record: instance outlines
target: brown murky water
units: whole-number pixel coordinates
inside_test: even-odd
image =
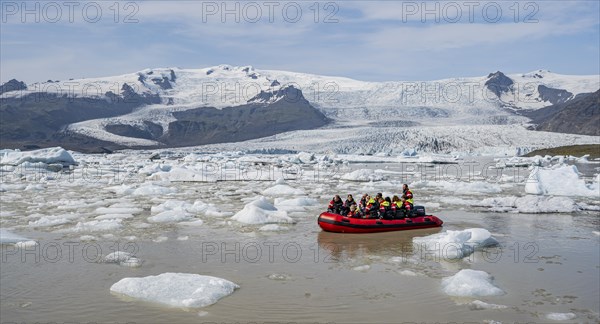
[[[322,233],[312,218],[299,222],[292,231],[275,234],[233,233],[220,229],[172,229],[163,233],[170,239],[164,242],[138,241],[136,255],[145,261],[141,268],[129,268],[111,264],[96,263],[98,248],[106,255],[119,244],[123,247],[124,241],[72,244],[55,234],[39,233],[40,246],[26,251],[3,247],[1,303],[2,322],[132,322],[141,323],[248,322],[252,321],[361,323],[474,321],[529,322],[547,322],[543,315],[552,312],[575,312],[577,322],[596,322],[598,318],[599,284],[599,237],[591,232],[598,227],[598,219],[589,215],[537,215],[479,214],[455,211],[445,214],[446,229],[459,229],[472,226],[485,227],[497,235],[500,246],[458,261],[436,260],[412,245],[412,237],[437,233],[439,229],[360,235]],[[236,282],[241,288],[212,306],[193,310],[175,309],[122,298],[109,293],[110,286],[121,278],[154,275],[165,272],[184,272],[217,276]],[[483,270],[494,276],[496,285],[507,293],[502,296],[478,298],[489,303],[506,305],[509,309],[493,310],[475,310],[467,303],[473,299],[449,297],[440,288],[440,279],[464,268]],[[185,241],[176,240],[181,235],[191,236]]]

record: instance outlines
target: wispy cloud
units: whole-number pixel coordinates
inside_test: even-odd
[[[594,1],[558,1],[518,2],[518,14],[513,2],[497,2],[502,8],[502,18],[493,24],[481,11],[489,2],[452,2],[462,8],[461,19],[453,23],[445,19],[456,15],[451,11],[443,11],[449,2],[393,1],[305,2],[274,2],[218,1],[136,1],[131,8],[120,2],[117,16],[113,2],[101,2],[104,17],[94,24],[76,14],[73,21],[20,23],[14,14],[0,27],[0,78],[4,81],[14,77],[33,81],[126,73],[153,66],[201,67],[223,63],[239,65],[253,64],[259,68],[288,70],[346,76],[367,80],[418,79],[431,79],[455,76],[479,75],[501,68],[531,70],[539,68],[562,69],[561,73],[586,74],[599,73],[599,3]],[[433,9],[438,4],[442,15],[437,23],[431,14],[423,24],[419,11],[407,16],[406,10]],[[300,4],[302,15],[297,17],[292,3]],[[524,19],[532,12],[535,23],[523,23]],[[471,13],[465,11],[469,6],[477,9]],[[133,19],[134,23],[125,23],[126,18]],[[231,10],[223,16],[223,9]],[[255,2],[257,7],[246,7]]]

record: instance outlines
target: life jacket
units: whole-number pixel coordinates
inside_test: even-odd
[[[349,208],[350,208],[351,205],[357,205],[356,201],[354,200],[351,201],[347,200],[344,203],[344,207]]]
[[[412,192],[408,189],[407,190],[403,192],[403,197],[407,200],[405,201],[413,205],[413,196]]]
[[[343,205],[343,203],[341,200],[336,202],[335,200],[331,200],[329,204],[328,208],[331,212],[338,213],[340,212]]]
[[[383,201],[380,205],[380,209],[382,210],[386,210],[390,208],[390,203],[387,201]]]

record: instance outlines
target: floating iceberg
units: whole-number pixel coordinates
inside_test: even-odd
[[[534,167],[531,172],[527,180],[525,187],[525,192],[529,194],[542,195],[573,196],[585,196],[600,197],[597,183],[587,185],[584,180],[580,178],[577,167],[573,165],[562,165],[554,168],[548,168]]]
[[[421,248],[431,252],[437,256],[446,259],[459,259],[468,256],[478,249],[495,245],[499,243],[492,236],[488,230],[481,228],[472,228],[459,231],[455,231],[449,230],[445,232],[431,235],[424,237],[417,237],[413,238],[413,242],[421,247]]]
[[[251,224],[282,223],[293,223],[293,219],[288,216],[286,211],[279,210],[274,206],[264,197],[259,197],[245,205],[243,209],[230,218],[242,223]]]
[[[142,261],[128,252],[120,251],[115,251],[105,256],[102,260],[102,262],[107,263],[114,263],[118,264],[122,266],[133,267],[138,267],[142,265]]]
[[[0,244],[14,244],[14,243],[30,241],[30,239],[24,237],[13,233],[7,230],[0,228]]]
[[[385,178],[383,174],[375,170],[369,169],[359,169],[342,175],[341,179],[348,181],[364,182],[377,181],[383,181]]]
[[[19,165],[26,162],[33,163],[42,162],[40,163],[49,164],[74,165],[76,162],[72,155],[67,151],[60,147],[54,147],[52,148],[47,148],[38,150],[23,152],[16,150],[2,150],[0,157],[0,165]]]
[[[576,314],[572,313],[550,313],[546,315],[546,319],[557,321],[564,321],[571,320],[576,318]]]
[[[286,184],[287,183],[281,178],[277,180],[275,185],[262,191],[262,194],[268,196],[288,196],[301,195],[305,195],[305,193],[302,189],[298,189],[290,186]]]
[[[499,288],[493,285],[492,281],[493,277],[484,271],[473,270],[469,269],[464,269],[452,276],[442,279],[442,288],[445,293],[451,296],[468,297],[491,296],[504,294],[504,292]]]
[[[157,303],[175,307],[192,308],[204,307],[215,303],[220,299],[233,293],[239,286],[233,282],[220,278],[195,274],[181,273],[164,273],[159,275],[137,278],[124,278],[111,286],[109,291],[145,301]]]

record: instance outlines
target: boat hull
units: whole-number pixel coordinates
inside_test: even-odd
[[[442,227],[443,221],[436,216],[430,215],[391,220],[379,219],[350,218],[337,214],[325,212],[319,215],[318,219],[318,223],[323,231],[341,233],[371,233],[395,231],[409,230],[438,227]]]

